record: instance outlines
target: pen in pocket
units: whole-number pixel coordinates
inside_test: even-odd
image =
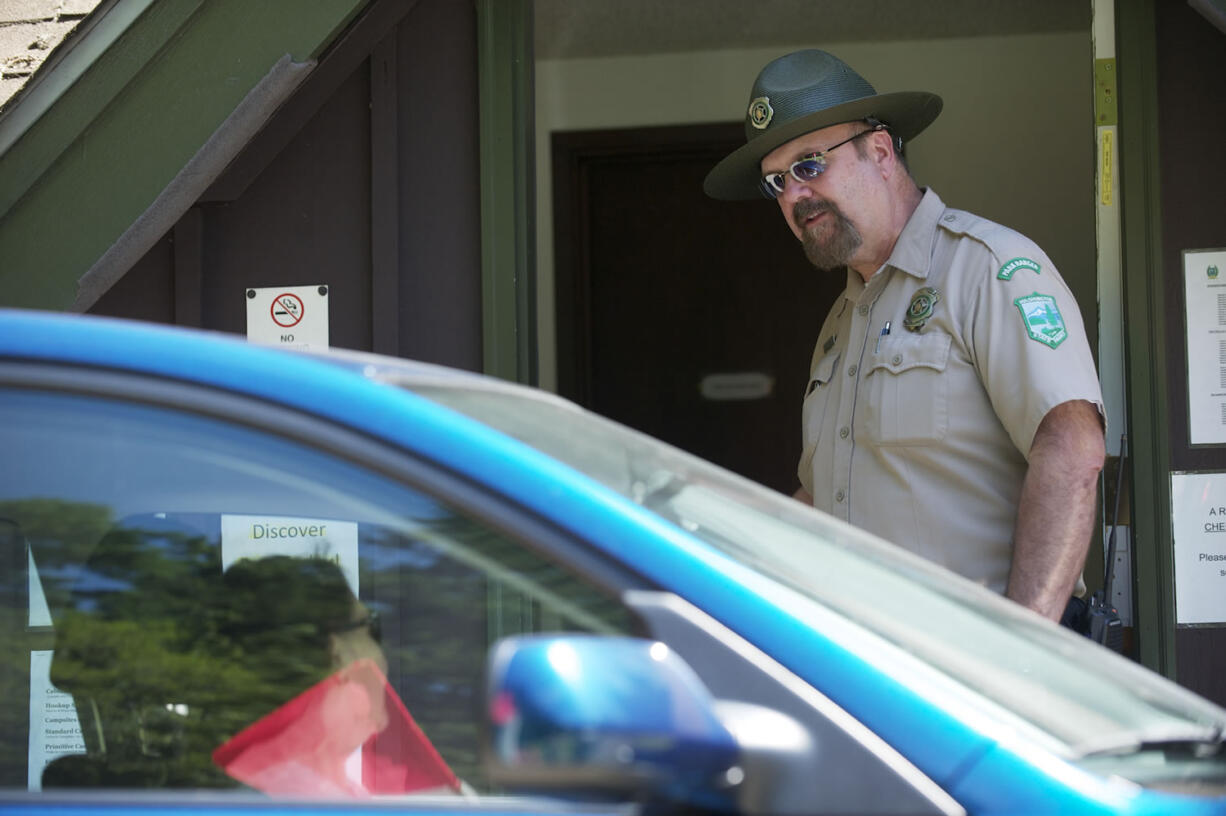
[[[875,347],[875,353],[879,352],[881,338],[890,334],[891,325],[891,321],[886,321],[878,337]]]

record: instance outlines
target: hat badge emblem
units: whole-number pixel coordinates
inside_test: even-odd
[[[760,130],[765,129],[770,124],[774,111],[770,104],[769,98],[765,96],[761,96],[752,100],[749,106],[748,115],[751,124],[756,128]]]

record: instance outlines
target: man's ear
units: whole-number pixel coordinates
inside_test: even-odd
[[[869,144],[870,156],[875,162],[879,168],[883,177],[887,178],[892,175],[900,162],[900,158],[894,141],[895,137],[887,131],[882,130],[874,133],[868,138]]]

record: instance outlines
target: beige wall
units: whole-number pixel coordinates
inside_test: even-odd
[[[880,91],[925,90],[940,94],[946,103],[942,116],[908,147],[911,168],[920,184],[934,187],[948,205],[970,210],[1020,230],[1040,243],[1075,289],[1093,336],[1095,307],[1094,124],[1092,112],[1092,42],[1088,32],[1007,37],[870,43],[818,44],[851,64]],[[756,72],[771,59],[794,48],[783,46],[768,49],[657,55],[647,57],[541,61],[536,64],[539,323],[541,386],[556,388],[550,145],[551,132],[739,120]]]

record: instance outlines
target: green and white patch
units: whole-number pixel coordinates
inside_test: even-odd
[[[1065,323],[1054,297],[1037,293],[1013,300],[1021,314],[1025,328],[1031,339],[1053,348],[1057,347],[1068,335]]]
[[[1030,269],[1036,274],[1041,274],[1041,266],[1034,260],[1024,257],[1017,257],[1005,263],[1000,269],[997,274],[997,279],[1009,281],[1015,273],[1018,269]]]

